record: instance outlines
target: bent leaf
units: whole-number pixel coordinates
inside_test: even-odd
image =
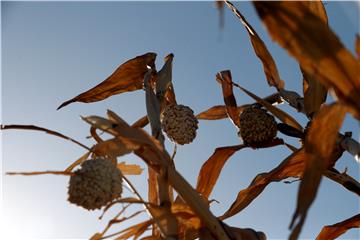
[[[247,147],[244,145],[238,145],[234,146],[229,146],[225,147],[217,148],[213,154],[202,166],[198,177],[196,189],[203,197],[207,199],[211,193],[226,162],[233,154],[241,149]]]
[[[315,198],[321,179],[322,175],[340,156],[334,153],[335,144],[338,137],[338,131],[340,128],[347,109],[341,104],[337,103],[330,106],[325,106],[320,110],[311,124],[305,140],[305,148],[308,155],[303,177],[299,189],[297,202],[297,206],[290,225],[290,228],[294,227],[289,239],[298,239],[302,226],[306,218],[307,212]],[[296,225],[294,221],[298,221]]]
[[[231,73],[229,70],[225,70],[220,72],[216,74],[216,80],[220,83],[222,87],[222,91],[227,113],[229,117],[232,121],[235,126],[239,127],[240,125],[240,117],[239,117],[237,105],[236,100],[233,94],[233,89],[232,82]]]
[[[325,226],[317,237],[316,240],[321,240],[325,239],[330,240],[336,239],[343,234],[348,230],[354,228],[359,228],[360,226],[360,213],[356,215],[343,221],[329,226]]]
[[[232,216],[233,216],[241,211],[245,208],[258,196],[259,196],[269,183],[273,182],[277,182],[285,179],[291,177],[301,177],[304,169],[305,163],[307,156],[304,149],[300,149],[292,154],[288,157],[275,168],[270,172],[258,174],[247,188],[239,192],[236,199],[230,207],[219,219],[223,220]]]
[[[155,69],[155,63],[156,53],[149,52],[143,55],[134,58],[128,61],[123,64],[112,74],[105,80],[96,86],[85,92],[63,103],[57,108],[58,110],[67,105],[74,102],[81,102],[88,103],[93,102],[100,101],[109,97],[113,95],[125,92],[134,91],[143,88],[143,80],[144,76],[147,71],[147,65]]]
[[[315,80],[320,82],[328,88],[333,88],[340,100],[347,103],[358,113],[353,116],[359,117],[360,109],[360,76],[359,71],[360,67],[360,63],[344,46],[336,35],[320,17],[314,14],[306,3],[300,1],[298,2],[253,2],[258,14],[266,26],[272,38],[288,51],[300,64],[307,74],[311,74]]]
[[[245,18],[233,4],[229,1],[224,1],[227,5],[241,21],[247,31],[251,41],[254,50],[258,58],[261,60],[267,81],[270,86],[275,86],[278,90],[284,88],[284,82],[280,78],[275,62],[268,50],[265,44],[250,24],[246,20]]]

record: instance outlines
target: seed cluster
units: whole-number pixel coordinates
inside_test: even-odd
[[[71,176],[69,183],[68,194],[68,201],[89,210],[99,209],[115,199],[120,197],[122,192],[122,175],[120,170],[109,160],[100,158],[92,160],[88,160],[81,164],[81,168],[75,171],[75,175]]]
[[[255,144],[269,141],[275,137],[277,133],[277,125],[275,120],[273,116],[267,113],[266,110],[253,107],[247,107],[240,115],[240,134],[245,144]]]
[[[181,105],[170,105],[165,107],[165,108],[161,115],[161,122],[162,128],[165,133],[170,140],[181,145],[187,144],[191,142],[195,139],[196,135],[196,131],[198,128],[198,121],[194,114],[193,110],[187,106]]]

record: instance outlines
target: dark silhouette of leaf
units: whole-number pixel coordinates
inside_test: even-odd
[[[360,197],[360,183],[356,180],[350,176],[345,172],[342,173],[338,172],[335,168],[331,168],[333,169],[326,170],[324,174],[326,177],[342,185],[343,187],[356,194]]]
[[[327,90],[323,84],[316,79],[315,73],[308,73],[300,66],[303,76],[303,85],[304,101],[305,113],[310,117],[316,112],[320,109],[321,104],[326,101],[327,94]],[[327,24],[328,24],[328,20],[325,8],[321,1],[307,1],[306,4],[308,5],[309,9],[313,14],[317,16]]]
[[[333,88],[340,100],[350,105],[355,112],[351,112],[355,117],[360,118],[360,76],[359,71],[360,67],[360,63],[344,46],[339,39],[324,21],[317,15],[313,13],[308,4],[300,1],[296,2],[256,2],[254,4],[258,14],[266,26],[272,38],[288,51],[300,64],[304,71],[314,77],[315,80],[320,82],[328,88]]]
[[[263,65],[264,70],[267,81],[270,86],[275,86],[278,90],[284,88],[284,82],[280,78],[275,62],[267,48],[265,44],[253,28],[247,21],[243,15],[239,11],[231,2],[226,0],[225,2],[230,9],[234,12],[244,26],[247,31],[251,41],[254,50],[257,56],[261,61]]]
[[[291,126],[284,123],[278,123],[277,126],[278,131],[279,131],[284,134],[288,136],[290,136],[298,138],[303,138],[304,136],[304,135],[303,131],[301,131]]]
[[[247,147],[244,145],[237,145],[233,146],[229,146],[225,147],[217,148],[213,154],[202,166],[198,177],[196,189],[204,198],[208,199],[215,185],[226,162],[233,154],[241,149]]]
[[[360,226],[360,213],[356,215],[343,221],[329,226],[325,226],[317,237],[316,240],[324,240],[322,239],[331,240],[336,239],[343,234],[348,230],[354,228],[359,228]]]
[[[226,107],[226,110],[229,117],[232,121],[235,126],[240,126],[240,121],[236,100],[233,94],[233,87],[232,83],[231,72],[228,70],[227,70],[219,72],[216,76],[216,80],[221,84],[222,88],[223,96]]]
[[[304,149],[300,149],[289,156],[284,160],[275,168],[271,171],[266,173],[262,173],[257,175],[249,186],[249,187],[239,192],[236,199],[230,207],[219,219],[223,220],[232,216],[233,216],[241,211],[249,205],[266,187],[269,183],[273,182],[277,182],[285,179],[291,177],[301,177],[303,172],[304,167],[307,156]]]
[[[341,104],[337,103],[330,106],[324,106],[315,117],[311,124],[305,140],[305,149],[308,156],[306,163],[302,181],[301,181],[298,194],[297,207],[293,216],[290,226],[293,230],[289,239],[293,240],[298,239],[302,226],[306,218],[308,210],[316,196],[316,195],[323,173],[342,155],[334,154],[334,149],[336,141],[338,137],[338,131],[340,128],[347,109]]]
[[[85,92],[61,104],[58,108],[59,109],[71,103],[76,102],[81,102],[88,103],[93,102],[100,101],[109,97],[113,95],[125,92],[134,91],[143,88],[143,80],[144,76],[147,71],[147,65],[155,69],[155,63],[156,53],[149,52],[143,55],[134,58],[128,61],[123,64],[112,74],[105,80],[96,86]]]

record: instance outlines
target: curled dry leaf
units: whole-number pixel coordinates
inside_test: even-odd
[[[226,162],[233,154],[241,149],[247,147],[244,145],[237,145],[233,146],[229,146],[225,147],[217,148],[213,154],[202,166],[198,177],[196,189],[203,197],[207,199],[210,195]]]
[[[237,105],[236,100],[233,94],[233,89],[231,73],[229,70],[219,72],[216,76],[216,80],[220,83],[222,87],[222,91],[227,113],[229,117],[232,121],[234,125],[238,127],[240,124],[240,120],[238,112],[238,108]]]
[[[308,156],[305,167],[302,181],[301,181],[298,194],[297,206],[290,225],[290,228],[294,227],[289,239],[297,239],[300,233],[303,224],[306,218],[307,212],[315,197],[323,174],[328,168],[332,166],[337,159],[341,156],[334,150],[338,136],[338,131],[340,128],[347,109],[344,105],[338,103],[330,106],[324,106],[318,113],[311,124],[305,140],[305,145],[306,153]]]
[[[149,52],[143,55],[134,58],[128,61],[123,64],[111,75],[105,80],[96,86],[85,92],[61,104],[58,108],[59,109],[71,103],[76,102],[81,102],[88,103],[93,102],[100,101],[109,97],[113,95],[125,92],[134,91],[143,88],[143,81],[145,73],[148,71],[147,66],[155,68],[155,63],[156,53]]]
[[[240,12],[231,2],[226,0],[225,2],[230,9],[234,12],[244,26],[247,31],[251,41],[254,50],[257,56],[262,62],[267,81],[270,86],[275,86],[278,90],[284,88],[284,82],[280,78],[275,62],[267,48],[265,44],[253,28],[247,21],[243,15]]]
[[[324,240],[322,239],[331,240],[336,239],[343,234],[348,230],[354,228],[360,228],[360,213],[356,215],[343,221],[329,226],[325,226],[317,237],[316,240]]]
[[[230,207],[219,219],[223,220],[232,216],[233,216],[241,211],[249,205],[265,188],[269,183],[273,182],[277,182],[285,179],[291,177],[301,177],[303,172],[304,167],[307,156],[304,149],[300,149],[292,154],[270,172],[258,174],[247,188],[239,192],[236,199]]]
[[[323,84],[317,80],[315,76],[316,72],[308,72],[303,69],[300,63],[300,67],[303,75],[303,84],[304,102],[305,112],[307,116],[311,116],[320,109],[321,104],[326,101],[327,94],[327,90]],[[325,8],[321,1],[307,1],[303,4],[307,4],[310,11],[316,16],[317,16],[327,24],[328,24],[328,20]]]
[[[300,64],[303,69],[307,74],[311,74],[315,80],[320,82],[328,88],[333,88],[340,100],[350,105],[355,112],[351,112],[355,117],[359,118],[360,112],[360,107],[359,103],[360,99],[360,63],[344,46],[339,39],[324,21],[317,15],[312,12],[308,4],[300,2],[254,2],[255,7],[259,16],[265,24],[272,38],[288,51]]]

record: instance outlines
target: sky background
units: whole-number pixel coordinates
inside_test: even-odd
[[[89,127],[79,116],[97,115],[105,116],[107,108],[113,110],[131,124],[146,113],[144,91],[139,91],[117,95],[100,102],[88,104],[74,103],[58,111],[55,110],[61,103],[98,84],[111,74],[122,62],[150,51],[158,54],[156,63],[159,70],[162,66],[164,57],[169,53],[174,53],[173,80],[178,103],[190,106],[196,114],[214,105],[223,104],[221,89],[215,79],[215,73],[230,68],[234,80],[260,96],[270,95],[276,90],[267,86],[261,64],[254,54],[244,27],[229,10],[225,8],[225,25],[223,29],[219,29],[219,17],[213,2],[1,2],[2,79],[1,84],[1,124],[33,124],[58,131],[91,146],[93,141],[85,137],[89,135]],[[51,175],[26,177],[2,175],[2,239],[19,238],[33,239],[88,238],[94,233],[103,229],[108,221],[122,206],[117,206],[100,221],[101,211],[89,212],[66,202],[68,177]],[[1,132],[2,174],[7,171],[63,170],[86,151],[67,141],[39,132],[13,130]],[[281,183],[271,183],[256,200],[240,213],[225,221],[230,225],[266,232],[268,239],[286,239],[289,235],[288,227],[296,205],[298,183],[287,184]],[[291,152],[282,145],[274,148],[257,150],[245,149],[235,154],[226,164],[211,197],[221,202],[212,204],[214,214],[219,215],[226,211],[241,189],[246,188],[258,173],[269,171],[278,165]],[[241,140],[237,136],[237,131],[228,119],[217,121],[200,121],[197,138],[192,144],[179,147],[175,158],[177,169],[194,186],[200,167],[211,155],[216,147],[239,144]],[[359,213],[359,198],[339,185],[323,178],[318,195],[310,210],[300,239],[314,239],[324,225],[333,224]],[[302,93],[302,78],[297,64],[288,54],[269,38],[252,5],[247,2],[238,2],[236,5],[266,43],[277,64],[281,78],[286,82],[286,89]],[[355,2],[328,2],[326,6],[330,25],[350,51],[354,52],[355,33],[359,33],[359,4]],[[344,154],[335,167],[342,172],[347,166],[349,175],[359,179],[359,167],[348,153]],[[354,139],[359,139],[359,124],[348,116],[341,131],[353,131]],[[146,171],[140,176],[130,177],[143,196],[146,196]],[[307,118],[285,105],[281,107],[305,125]],[[145,168],[144,164],[134,155],[127,155],[118,160],[138,164]],[[357,228],[343,235],[341,239],[360,239],[359,232]],[[235,89],[238,104],[252,102],[249,98]],[[277,134],[298,147],[297,140]],[[125,223],[112,229],[116,231],[130,225]],[[167,142],[168,151],[172,151],[173,145]],[[145,215],[128,223],[144,219]]]

